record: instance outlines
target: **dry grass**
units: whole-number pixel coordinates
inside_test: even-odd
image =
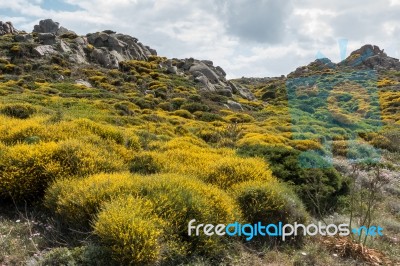
[[[339,257],[348,258],[352,258],[358,261],[364,262],[369,265],[395,265],[384,253],[378,250],[366,247],[361,244],[354,242],[351,238],[347,237],[327,237],[320,240],[320,242],[333,252],[337,253]]]

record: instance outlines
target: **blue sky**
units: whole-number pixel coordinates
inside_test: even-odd
[[[80,8],[76,5],[69,4],[67,1],[59,0],[45,0],[39,5],[44,9],[49,10],[62,11],[66,11],[73,12],[79,10]]]
[[[0,21],[13,21],[16,28],[30,32],[40,19],[51,18],[63,26],[80,34],[110,29],[136,37],[143,43],[157,50],[160,55],[169,57],[184,58],[191,57],[210,60],[224,68],[230,78],[245,76],[278,76],[289,73],[299,66],[307,64],[315,59],[320,52],[335,62],[340,61],[339,39],[348,39],[347,54],[367,43],[378,45],[393,57],[400,57],[400,42],[398,38],[400,31],[400,0],[352,0],[323,1],[313,0],[290,0],[286,1],[272,0],[204,0],[200,1],[182,0],[29,0],[0,1]]]

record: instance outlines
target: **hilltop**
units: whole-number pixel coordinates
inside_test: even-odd
[[[338,265],[360,263],[398,262],[400,188],[399,182],[400,96],[400,63],[375,45],[365,45],[337,64],[326,58],[317,60],[279,77],[227,79],[224,69],[209,60],[166,58],[134,37],[109,30],[105,30],[80,36],[50,19],[39,21],[30,34],[14,28],[12,22],[0,23],[0,228],[9,234],[0,233],[0,264],[65,265],[194,265],[263,265],[270,263],[285,265]],[[362,220],[382,226],[388,231],[386,237],[364,239],[317,237],[292,237],[284,243],[280,239],[256,237],[251,243],[240,237],[188,237],[187,223],[194,218],[200,223],[226,224],[235,221],[250,223],[284,223],[324,221],[335,223],[348,222],[350,218],[360,227]],[[360,205],[366,199],[372,200]]]

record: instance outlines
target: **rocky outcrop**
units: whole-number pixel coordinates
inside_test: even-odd
[[[383,49],[381,50],[378,46],[367,44],[356,50],[351,53],[349,57],[348,57],[337,65],[345,67],[351,67],[357,69],[363,69],[386,70],[400,70],[400,63],[398,59],[387,56]]]
[[[18,34],[19,32],[20,31],[16,30],[11,22],[4,22],[0,21],[0,36],[7,34]]]
[[[94,33],[90,33],[85,36],[77,36],[76,33],[60,26],[60,24],[50,19],[46,19],[40,21],[34,28],[32,34],[16,34],[14,38],[16,42],[29,42],[32,47],[32,55],[38,57],[49,57],[60,56],[75,64],[92,64],[94,63],[107,68],[119,68],[122,61],[135,60],[148,60],[151,55],[158,55],[156,51],[148,46],[144,45],[135,38],[128,35],[120,34],[110,30],[106,30]],[[244,86],[226,80],[226,72],[219,66],[214,66],[213,62],[209,60],[200,60],[190,58],[186,59],[177,59],[167,60],[159,65],[167,74],[178,75],[182,75],[198,83],[203,91],[216,93],[231,99],[234,95],[251,100],[255,100],[254,95]],[[2,28],[6,28],[8,32],[17,32],[13,29],[12,24],[7,24]],[[233,109],[241,110],[243,109],[233,102],[227,105]],[[81,84],[87,86],[91,86],[86,81],[78,80],[76,84]]]
[[[255,96],[245,87],[226,80],[226,74],[224,70],[219,66],[214,66],[213,62],[209,60],[197,60],[192,58],[184,59],[178,59],[174,58],[174,59],[165,61],[167,62],[162,66],[166,69],[166,73],[172,73],[178,75],[187,75],[191,76],[194,81],[200,84],[204,91],[213,92],[227,97],[231,97],[235,94],[240,96],[249,100],[256,100]]]
[[[294,72],[292,72],[287,76],[290,78],[302,76],[306,76],[310,74],[314,75],[315,71],[324,72],[328,71],[330,69],[334,69],[338,66],[337,65],[327,58],[320,58],[322,59],[317,59],[306,66],[302,66],[297,68]]]
[[[147,60],[149,56],[153,55],[157,55],[156,51],[145,46],[141,43],[135,38],[130,36],[121,34],[117,34],[111,31],[105,31],[86,35],[87,42],[94,47],[90,54],[91,59],[96,62],[106,67],[113,68],[118,68],[119,62],[133,59],[140,60]]]
[[[78,36],[72,31],[60,26],[59,23],[50,19],[40,20],[39,24],[34,26],[33,34],[17,34],[17,31],[13,28],[11,23],[0,23],[0,28],[1,32],[15,34],[15,41],[20,42],[31,42],[37,44],[33,49],[33,55],[40,57],[44,57],[58,53],[68,58],[71,62],[79,64],[90,64],[95,63],[107,68],[118,68],[121,61],[132,60],[146,60],[152,55],[157,55],[155,50],[142,44],[135,38],[128,35],[120,34],[110,30],[88,34],[85,36]],[[170,71],[174,72],[173,66]]]
[[[383,49],[381,50],[378,46],[374,45],[367,44],[356,50],[351,53],[346,59],[341,62],[337,64],[333,63],[327,58],[318,59],[306,66],[299,67],[294,71],[288,74],[288,78],[292,78],[301,77],[312,75],[319,75],[323,73],[336,72],[342,69],[346,69],[361,70],[374,70],[378,71],[383,70],[393,70],[400,71],[400,64],[399,59],[394,58],[387,56]]]
[[[60,27],[58,22],[55,22],[51,19],[40,20],[39,24],[34,26],[33,32],[38,33],[52,33],[56,35],[58,35],[71,34],[76,35],[76,33],[67,29],[63,27]]]

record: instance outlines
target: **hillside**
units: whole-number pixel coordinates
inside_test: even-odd
[[[0,265],[121,265],[352,265],[357,263],[396,264],[400,255],[400,164],[400,60],[388,56],[377,46],[365,45],[337,64],[327,59],[318,59],[282,77],[227,79],[225,71],[208,60],[165,58],[133,37],[108,30],[80,36],[50,20],[43,20],[29,33],[16,30],[10,22],[0,24]],[[321,221],[337,224],[350,221],[354,226],[379,225],[386,231],[383,237],[310,237],[294,236],[284,242],[278,239],[257,237],[249,242],[244,237],[188,236],[188,224],[193,218],[199,223],[226,224],[238,221],[244,223],[308,223]]]

